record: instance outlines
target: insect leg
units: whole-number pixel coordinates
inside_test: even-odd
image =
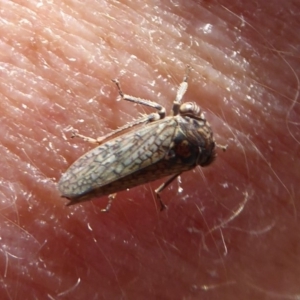
[[[221,148],[223,151],[224,153],[227,149],[228,145],[226,144],[227,145],[216,144],[218,143],[214,144],[217,146],[215,147]]]
[[[166,111],[164,107],[157,103],[145,99],[139,98],[124,94],[121,88],[119,81],[117,79],[113,79],[115,80],[112,80],[116,85],[118,89],[119,94],[122,98],[124,100],[139,104],[141,104],[155,109],[158,111],[157,113],[159,117],[159,118],[156,119],[162,119],[165,117]]]
[[[97,138],[98,143],[102,143],[109,138],[112,138],[114,135],[119,134],[123,131],[138,125],[144,124],[155,121],[160,119],[159,115],[156,113],[152,113],[148,115],[144,115],[137,119],[131,122],[130,122],[123,126],[111,132],[106,135],[99,138]]]
[[[98,144],[99,145],[103,143],[114,136],[118,134],[118,135],[124,131],[128,129],[138,125],[155,121],[160,119],[159,115],[156,113],[152,113],[148,115],[143,115],[143,116],[109,133],[103,136],[99,137],[95,139],[95,138],[88,137],[78,133],[78,131],[74,130],[73,130],[71,138],[78,137],[82,139],[87,142],[94,144]]]
[[[158,200],[160,205],[160,209],[161,211],[165,209],[166,207],[166,206],[161,199],[160,194],[159,196],[160,192],[161,192],[177,177],[182,173],[177,173],[179,174],[176,174],[171,177],[165,182],[156,189],[155,192],[157,199]]]
[[[87,142],[95,144],[101,144],[102,140],[101,138],[97,139],[92,138],[79,134],[77,130],[74,130],[72,133],[71,139],[72,138],[78,137],[80,138]]]
[[[108,212],[110,210],[112,203],[116,196],[116,193],[112,194],[111,193],[108,197],[108,202],[105,208],[101,209],[101,212]]]
[[[123,94],[118,80],[112,80],[117,86],[120,95],[122,99],[136,103],[141,104],[157,109],[159,113],[152,113],[148,115],[144,115],[141,117],[103,136],[95,139],[95,138],[88,137],[78,133],[75,129],[72,134],[72,138],[78,137],[89,143],[96,144],[100,145],[110,138],[116,135],[121,133],[121,132],[140,124],[152,122],[161,119],[165,117],[165,108],[158,104],[149,100],[134,97],[129,95]]]
[[[191,67],[188,65],[186,68],[185,74],[182,82],[179,86],[178,90],[177,91],[176,97],[173,103],[172,112],[173,116],[178,115],[179,111],[179,108],[181,104],[181,101],[188,87],[188,83],[187,83]]]

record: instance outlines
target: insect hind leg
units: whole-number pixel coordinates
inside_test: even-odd
[[[106,207],[102,209],[101,208],[101,212],[106,213],[107,211],[108,213],[111,207],[112,203],[116,196],[116,193],[112,194],[111,193],[108,197],[108,201]]]
[[[101,142],[100,138],[96,139],[83,135],[77,132],[79,131],[74,129],[72,132],[72,134],[71,138],[80,138],[86,142],[88,142],[94,144],[100,144]]]

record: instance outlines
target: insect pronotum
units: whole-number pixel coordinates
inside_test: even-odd
[[[166,109],[158,103],[124,94],[118,80],[113,80],[117,87],[120,96],[124,100],[154,108],[157,112],[145,115],[126,125],[100,138],[93,139],[74,132],[73,136],[79,137],[84,140],[99,145],[76,160],[62,176],[58,184],[58,188],[62,196],[70,200],[69,205],[75,204],[105,195],[110,195],[107,205],[102,211],[109,211],[113,198],[111,194],[168,176],[172,176],[154,191],[162,211],[165,206],[161,199],[160,194],[173,180],[183,172],[194,168],[198,165],[207,166],[213,162],[216,156],[215,147],[218,146],[224,150],[226,146],[216,145],[211,128],[200,108],[195,102],[180,103],[188,87],[187,81],[190,69],[188,65],[183,80],[178,89],[170,115],[166,116]]]

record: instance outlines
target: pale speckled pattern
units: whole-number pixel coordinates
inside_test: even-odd
[[[108,184],[153,164],[162,159],[169,148],[177,125],[174,119],[167,118],[159,121],[159,125],[155,122],[147,125],[143,125],[138,129],[117,137],[93,149],[85,154],[74,163],[61,178],[59,182],[59,189],[62,194],[68,198],[72,198],[82,194],[89,190],[92,190]]]

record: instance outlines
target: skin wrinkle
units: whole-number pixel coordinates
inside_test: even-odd
[[[299,230],[299,140],[299,41],[299,7],[295,1],[282,2],[198,1],[67,1],[40,2],[28,1],[2,1],[0,8],[0,110],[0,147],[1,159],[0,192],[1,198],[0,299],[46,299],[203,299],[296,299],[300,295]],[[71,139],[70,126],[87,136],[98,138],[154,110],[118,100],[118,92],[110,79],[119,78],[124,93],[157,102],[165,108],[168,116],[187,63],[192,66],[188,90],[182,102],[196,101],[212,128],[217,143],[229,145],[226,154],[219,150],[216,160],[211,166],[183,174],[160,195],[169,208],[160,213],[153,192],[163,181],[148,184],[117,194],[108,214],[99,213],[107,202],[106,198],[66,207],[55,186],[62,173],[77,159],[94,146],[77,139]]]

